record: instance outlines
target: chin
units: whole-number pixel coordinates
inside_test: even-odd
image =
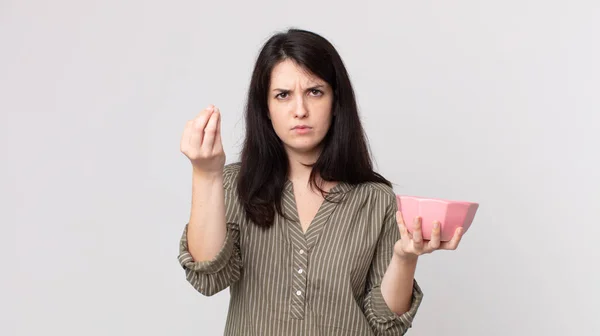
[[[319,149],[317,144],[305,144],[307,143],[300,144],[296,144],[292,143],[290,144],[286,144],[287,149],[296,153],[303,154],[307,154],[312,153],[319,150],[317,149]]]

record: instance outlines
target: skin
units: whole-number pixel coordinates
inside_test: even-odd
[[[287,59],[273,68],[268,96],[269,117],[276,133],[283,143],[289,159],[289,178],[292,182],[302,228],[305,233],[323,201],[322,195],[310,188],[308,184],[311,168],[302,165],[315,162],[319,156],[322,149],[322,142],[332,122],[332,111],[333,94],[330,85],[323,80],[309,73],[292,61]],[[324,186],[326,191],[331,189],[336,183],[327,182]],[[308,128],[301,131],[294,128],[302,124]]]
[[[458,228],[450,241],[444,242],[440,242],[441,237],[440,222],[434,220],[431,240],[425,240],[422,236],[422,220],[419,216],[413,219],[413,234],[410,233],[405,223],[401,212],[397,210],[396,219],[401,236],[401,239],[397,241],[394,247],[394,252],[381,284],[381,290],[385,301],[392,311],[399,315],[401,315],[409,310],[412,302],[412,291],[417,262],[419,256],[441,250],[455,250],[458,246],[462,237],[462,228]]]
[[[226,235],[225,208],[223,181],[223,170],[226,157],[222,145],[220,131],[220,112],[218,108],[210,105],[191,120],[186,123],[180,145],[181,152],[188,157],[192,165],[192,201],[190,217],[187,233],[190,253],[195,261],[202,261],[211,260],[217,255],[225,240]]]
[[[273,68],[268,98],[269,116],[276,133],[283,143],[289,158],[291,171],[290,178],[295,179],[300,179],[307,176],[311,169],[303,167],[300,163],[311,163],[317,160],[322,148],[321,144],[331,124],[333,96],[331,87],[327,82],[307,72],[294,62],[290,60],[285,60]],[[305,125],[310,128],[306,131],[301,133],[292,128],[299,125]]]
[[[268,98],[269,114],[275,132],[283,142],[290,161],[290,179],[294,184],[294,190],[302,227],[305,232],[323,200],[320,194],[314,192],[307,186],[310,168],[300,164],[315,162],[322,150],[321,143],[331,125],[332,119],[331,107],[333,100],[332,89],[326,82],[310,73],[291,60],[285,60],[273,68]],[[457,248],[461,237],[461,232],[459,228],[450,242],[440,242],[439,221],[434,224],[431,240],[422,239],[421,218],[414,218],[414,230],[412,234],[408,231],[401,214],[398,210],[396,218],[402,238],[395,244],[393,256],[382,281],[381,287],[384,298],[391,310],[400,315],[410,309],[413,285],[418,256],[438,250],[453,250]],[[310,128],[301,134],[292,128],[298,125],[306,125]]]
[[[301,164],[315,162],[322,149],[322,142],[332,122],[332,107],[333,97],[331,87],[323,80],[309,73],[290,60],[284,60],[273,69],[268,98],[269,116],[276,133],[282,141],[289,158],[289,179],[293,183],[298,212],[303,230],[306,231],[323,201],[321,194],[312,190],[307,183],[312,169]],[[220,110],[211,104],[195,118],[187,123],[181,142],[181,150],[190,160],[193,166],[193,184],[192,211],[188,232],[190,252],[195,260],[210,260],[215,256],[223,242],[226,234],[224,200],[222,190],[222,176],[225,157],[220,136]],[[435,222],[431,240],[423,240],[421,218],[414,218],[412,235],[408,230],[401,213],[397,211],[396,218],[401,237],[394,246],[394,252],[381,284],[384,300],[392,311],[400,316],[409,310],[411,303],[413,284],[418,257],[439,250],[453,250],[458,247],[462,234],[460,227],[456,232],[452,240],[448,242],[440,242],[439,222]],[[293,128],[299,125],[306,125],[307,129],[301,132]],[[329,182],[324,185],[325,191],[331,188],[337,183]]]

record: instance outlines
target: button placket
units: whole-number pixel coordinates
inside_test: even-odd
[[[300,319],[304,318],[306,297],[305,293],[307,280],[307,271],[306,273],[308,259],[305,246],[294,247],[293,266],[293,285],[292,290],[294,294],[292,298],[290,310],[292,318]]]

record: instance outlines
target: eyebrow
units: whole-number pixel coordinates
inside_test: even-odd
[[[322,84],[318,84],[320,85],[317,85],[307,88],[307,90],[320,89],[322,89],[326,86]],[[292,91],[292,90],[280,88],[276,88],[271,91],[274,91],[288,92]]]

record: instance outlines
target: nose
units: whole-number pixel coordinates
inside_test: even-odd
[[[294,115],[296,118],[300,118],[301,119],[306,117],[307,115],[308,117],[308,110],[306,106],[305,107],[305,102],[303,98],[302,97],[298,99],[297,98],[297,102],[295,106]]]

